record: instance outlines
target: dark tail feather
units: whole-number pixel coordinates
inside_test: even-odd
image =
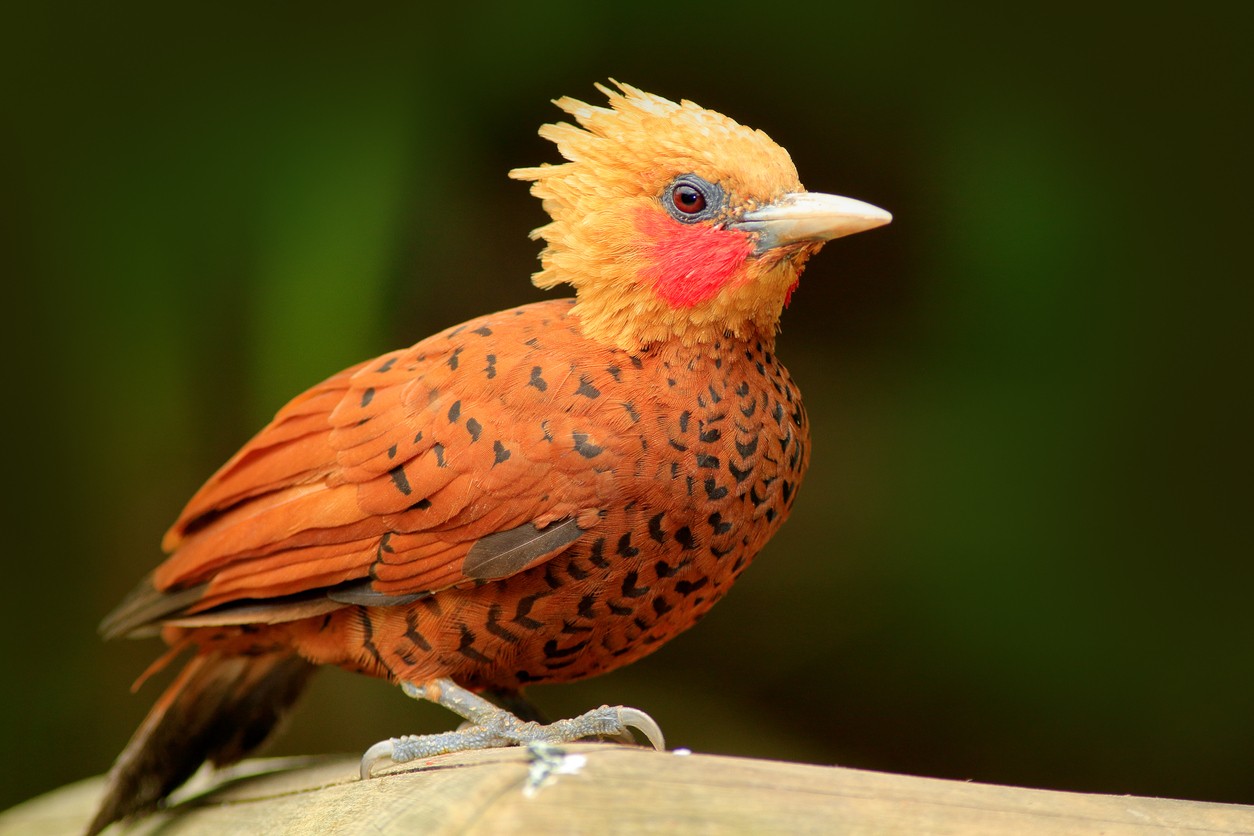
[[[114,821],[154,810],[162,799],[190,777],[205,760],[221,767],[238,761],[264,741],[301,692],[316,666],[296,656],[278,653],[256,656],[226,656],[204,651],[193,658],[156,703],[110,770],[105,796],[86,836],[94,836]]]

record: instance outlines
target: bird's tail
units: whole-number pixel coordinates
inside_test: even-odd
[[[302,658],[282,652],[251,656],[227,656],[211,651],[202,651],[192,658],[150,711],[109,772],[106,791],[98,811],[86,834],[93,836],[115,821],[155,809],[162,799],[190,777],[206,760],[219,767],[238,761],[264,741],[301,692],[316,667]]]

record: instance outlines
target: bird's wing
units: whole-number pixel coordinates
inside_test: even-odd
[[[483,318],[340,373],[293,400],[195,495],[164,540],[171,555],[153,574],[149,587],[176,608],[164,611],[152,601],[143,619],[134,603],[110,632],[125,632],[159,619],[237,606],[261,609],[257,620],[266,620],[266,603],[299,604],[296,614],[308,612],[308,597],[316,591],[321,602],[389,604],[456,585],[505,578],[558,554],[599,521],[601,510],[614,493],[615,453],[601,436],[629,420],[627,410],[606,424],[588,375],[579,373],[563,329],[554,326],[567,307],[544,303]]]

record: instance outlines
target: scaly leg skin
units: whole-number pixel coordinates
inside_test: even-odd
[[[464,718],[470,724],[455,731],[419,736],[404,736],[382,741],[370,747],[362,758],[360,772],[362,780],[370,778],[374,767],[385,760],[396,764],[452,752],[536,743],[565,743],[591,737],[607,737],[631,741],[630,729],[637,729],[658,750],[664,749],[664,739],[660,728],[650,716],[637,709],[620,706],[602,706],[577,717],[546,724],[526,721],[442,677],[422,686],[404,682],[401,689],[410,697],[435,702]]]

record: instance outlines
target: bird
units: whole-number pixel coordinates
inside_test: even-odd
[[[112,766],[90,833],[152,811],[204,763],[228,766],[263,744],[320,665],[333,665],[399,684],[408,695],[445,705],[470,723],[457,732],[382,740],[362,756],[363,778],[377,765],[460,749],[640,732],[661,749],[661,730],[639,709],[603,706],[577,718],[544,724],[522,694],[527,685],[583,679],[638,660],[697,622],[724,594],[790,514],[810,458],[809,426],[799,391],[774,351],[779,324],[808,259],[829,240],[888,224],[890,213],[853,198],[804,191],[789,153],[764,133],[686,100],[676,102],[611,79],[604,106],[564,97],[553,102],[572,119],[540,127],[563,161],[511,170],[541,201],[550,221],[531,233],[544,244],[533,283],[544,290],[570,284],[574,298],[550,299],[482,316],[333,375],[290,401],[195,493],[162,540],[166,557],[100,625],[105,638],[160,635],[168,647],[147,674],[191,654]]]

